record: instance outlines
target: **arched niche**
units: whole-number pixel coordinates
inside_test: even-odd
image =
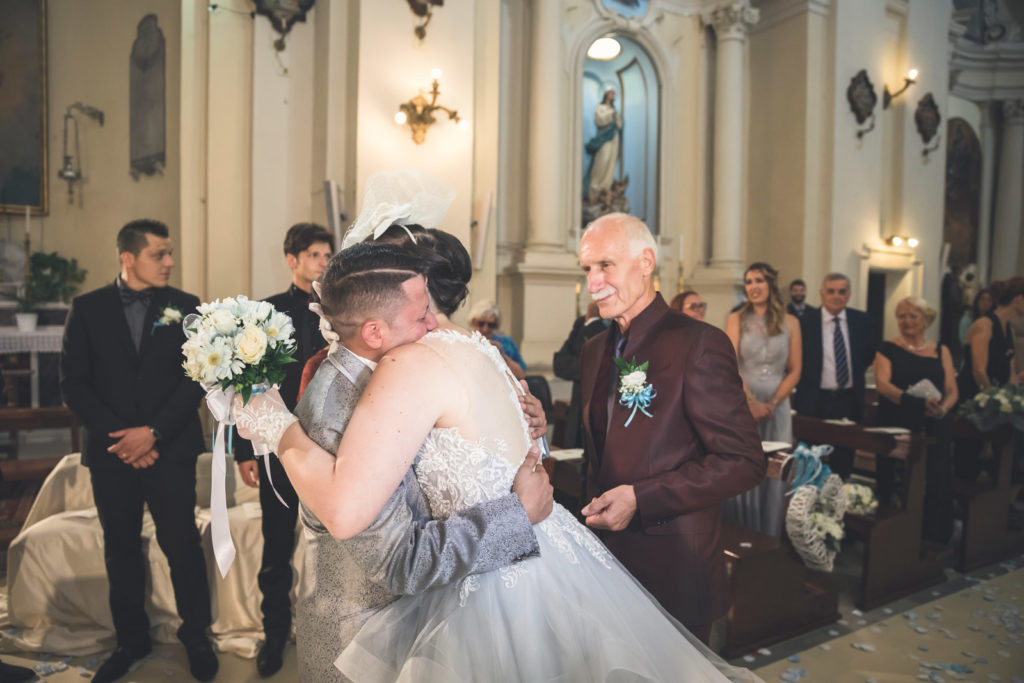
[[[950,244],[949,264],[963,267],[977,262],[977,251],[981,189],[981,146],[977,135],[967,120],[955,116],[949,120],[947,126],[947,146],[943,242]]]
[[[587,60],[587,50],[596,39],[609,34],[627,40],[636,45],[649,62],[651,75],[658,93],[654,109],[657,133],[655,147],[658,151],[653,160],[654,216],[656,234],[665,235],[665,219],[670,213],[667,209],[668,193],[659,191],[668,181],[668,160],[661,150],[673,148],[677,132],[672,121],[667,117],[665,92],[672,92],[674,73],[669,67],[670,61],[661,42],[652,35],[648,26],[640,21],[627,19],[600,5],[594,17],[578,28],[570,38],[566,63],[570,97],[564,114],[569,141],[570,179],[569,189],[572,193],[569,205],[570,223],[567,245],[573,250],[578,249],[579,235],[583,224],[582,205],[583,178],[586,170],[584,148],[584,117],[593,120],[594,109],[586,111],[584,107],[584,73]]]
[[[642,219],[656,235],[659,231],[658,210],[661,88],[654,62],[644,47],[625,34],[617,32],[601,37],[616,41],[620,50],[613,58],[595,59],[588,55],[584,60],[581,79],[582,177],[578,186],[581,205],[581,226],[606,212],[623,211]]]

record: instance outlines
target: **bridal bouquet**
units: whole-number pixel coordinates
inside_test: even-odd
[[[791,459],[795,464],[791,491],[787,494],[792,496],[785,516],[785,529],[794,549],[808,568],[828,572],[832,571],[834,559],[840,548],[844,532],[843,517],[847,509],[848,499],[842,480],[822,462],[822,457],[834,450],[828,445],[809,446],[800,442]]]
[[[980,431],[989,431],[1000,424],[1011,423],[1016,429],[1024,430],[1024,385],[1008,384],[1000,387],[990,386],[980,391],[972,398],[963,402],[957,410],[957,415],[969,419]]]
[[[877,511],[878,503],[871,488],[861,484],[847,483],[843,485],[847,503],[847,511],[851,513],[864,516],[873,514]]]
[[[235,552],[228,525],[226,497],[226,459],[225,436],[226,426],[232,424],[232,402],[236,391],[246,403],[252,394],[282,383],[286,376],[285,365],[294,362],[295,343],[291,318],[279,312],[270,303],[251,301],[242,296],[202,304],[197,307],[198,314],[187,315],[182,323],[187,338],[182,348],[185,359],[183,365],[187,376],[199,383],[206,389],[206,403],[217,423],[213,449],[211,495],[211,533],[214,552],[221,575],[225,576],[233,561]],[[254,442],[256,455],[266,455],[267,451]]]
[[[295,342],[293,338],[294,330],[290,316],[277,311],[269,302],[250,301],[244,295],[202,304],[197,308],[198,314],[189,315],[183,322],[188,339],[182,347],[185,358],[183,365],[187,375],[209,390],[216,387],[226,391],[231,389],[239,393],[246,403],[256,387],[279,385],[286,376],[285,365],[294,362]]]

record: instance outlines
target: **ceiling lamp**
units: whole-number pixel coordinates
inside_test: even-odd
[[[602,61],[608,61],[617,57],[621,52],[621,44],[615,39],[607,36],[598,39],[593,42],[588,49],[587,56],[591,59]]]

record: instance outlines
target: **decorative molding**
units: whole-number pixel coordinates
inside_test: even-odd
[[[750,29],[750,33],[759,33],[797,17],[807,14],[812,14],[824,17],[829,17],[832,0],[763,0],[757,4],[761,15],[756,25]]]
[[[760,15],[759,10],[750,6],[746,0],[740,1],[714,7],[702,13],[701,18],[705,25],[712,25],[719,40],[744,40],[751,27],[758,23]]]
[[[1004,119],[1004,123],[1016,125],[1024,124],[1024,100],[1020,99],[1011,99],[1002,101],[1002,111]]]
[[[975,102],[1024,98],[1024,42],[998,42],[982,45],[963,38],[963,26],[954,19],[950,22],[949,39],[951,44],[950,57],[949,86],[950,94]]]

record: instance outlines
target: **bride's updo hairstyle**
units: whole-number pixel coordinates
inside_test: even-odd
[[[426,261],[424,268],[429,292],[439,311],[449,317],[458,309],[468,294],[468,284],[472,276],[471,258],[460,240],[452,234],[436,228],[428,229],[415,224],[407,226],[391,225],[375,242],[391,244],[407,249],[415,249],[419,257]]]
[[[333,256],[320,280],[320,302],[323,312],[343,342],[352,339],[369,318],[381,318],[390,324],[406,297],[402,285],[410,278],[425,274],[431,252],[400,247],[394,244],[360,243],[342,250]]]

